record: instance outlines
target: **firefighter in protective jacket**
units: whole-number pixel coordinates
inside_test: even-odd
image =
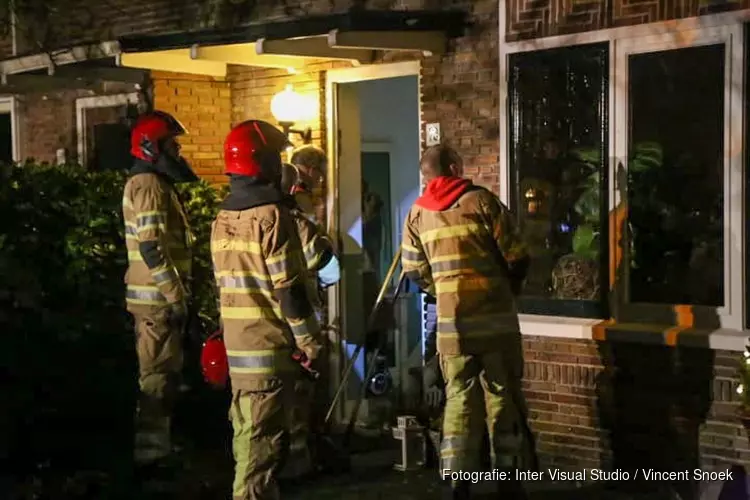
[[[300,168],[286,162],[282,167],[281,187],[297,224],[301,242],[303,246],[311,281],[311,287],[315,289],[325,288],[336,283],[340,277],[339,262],[334,252],[332,243],[323,230],[316,222],[312,203],[313,195]],[[295,394],[290,425],[290,455],[281,475],[286,478],[303,477],[315,472],[314,460],[313,456],[317,449],[310,435],[311,426],[317,427],[317,417],[315,392],[326,379],[315,382],[308,377],[302,376],[295,381],[294,390]],[[314,304],[318,318],[322,319],[322,300],[317,292]]]
[[[135,319],[140,392],[136,420],[135,461],[138,466],[159,463],[171,454],[170,430],[172,407],[176,396],[183,359],[181,344],[186,319],[191,275],[191,235],[187,219],[174,187],[175,183],[197,181],[197,177],[179,154],[179,145],[175,138],[186,132],[180,123],[169,114],[157,111],[138,117],[131,134],[131,153],[136,159],[124,189],[123,208],[129,264],[125,278],[127,309]]]
[[[295,219],[280,190],[281,152],[288,143],[285,135],[267,122],[251,120],[239,124],[229,133],[224,146],[225,172],[230,178],[231,191],[212,226],[211,252],[220,299],[220,307],[232,389],[230,416],[234,430],[233,447],[236,465],[233,492],[233,500],[278,499],[279,495],[277,477],[289,451],[289,423],[294,382],[303,368],[292,357],[299,348],[310,363],[316,359],[321,348],[320,327],[313,308],[314,299],[303,248]]]
[[[420,168],[427,183],[426,189],[406,216],[402,246],[402,264],[406,275],[437,300],[437,348],[441,371],[446,383],[446,400],[441,448],[441,470],[470,471],[479,469],[482,437],[486,421],[494,468],[505,469],[524,466],[523,428],[518,419],[520,413],[513,403],[519,401],[522,360],[520,332],[515,299],[515,295],[526,272],[528,257],[508,210],[492,193],[462,178],[462,159],[448,146],[437,146],[427,150],[422,157]],[[497,486],[511,498],[524,498],[518,483],[502,480]],[[469,498],[468,482],[453,483],[454,498]]]

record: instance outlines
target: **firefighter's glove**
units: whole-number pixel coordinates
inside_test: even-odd
[[[438,360],[438,356],[434,356],[432,359],[425,363],[423,370],[423,382],[425,388],[429,388],[434,386],[441,385],[442,381],[442,377],[440,371],[437,360]]]
[[[183,300],[169,304],[169,321],[173,326],[182,327],[186,324],[188,312],[188,307],[186,301]]]
[[[425,390],[425,404],[432,409],[438,409],[442,405],[444,397],[444,392],[441,387],[437,386],[432,386]]]

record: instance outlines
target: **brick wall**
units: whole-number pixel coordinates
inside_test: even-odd
[[[19,98],[21,136],[23,140],[21,150],[24,158],[33,158],[39,161],[55,162],[56,151],[62,148],[67,149],[69,160],[75,160],[77,156],[76,111],[76,99],[84,97],[91,97],[97,95],[93,92],[84,90],[67,90],[63,91],[25,94]],[[114,84],[107,86],[106,91],[99,95],[104,95],[133,92],[132,87]]]
[[[686,18],[709,14],[750,8],[750,0],[706,1],[680,0],[673,1],[661,0],[540,0],[507,0],[506,5],[506,41],[513,41],[574,33]]]
[[[232,109],[229,83],[215,78],[184,74],[160,72],[153,72],[152,77],[154,88],[154,108],[173,114],[187,129],[190,134],[180,139],[183,154],[200,176],[211,183],[223,183],[227,179],[222,175],[223,159],[223,141],[231,126],[231,113]]]
[[[652,467],[657,470],[681,470],[704,466],[722,466],[738,462],[750,464],[750,449],[747,435],[735,416],[737,397],[732,389],[738,382],[736,375],[740,354],[699,348],[673,348],[636,343],[604,342],[526,336],[525,341],[525,391],[532,430],[536,435],[542,468],[553,467],[574,470],[584,467],[627,469]]]

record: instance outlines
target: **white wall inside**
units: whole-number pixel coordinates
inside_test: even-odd
[[[392,239],[395,251],[400,243],[404,218],[419,195],[420,182],[418,169],[420,152],[419,131],[419,107],[418,80],[416,75],[359,82],[355,84],[359,98],[361,135],[363,143],[388,143],[391,156],[391,163],[390,167],[392,212],[396,219],[393,224]]]

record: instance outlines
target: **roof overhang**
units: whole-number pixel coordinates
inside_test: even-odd
[[[445,53],[449,39],[462,35],[466,26],[467,13],[460,11],[379,11],[353,10],[345,13],[304,17],[265,23],[257,23],[230,29],[212,29],[162,34],[125,36],[115,40],[80,45],[47,53],[39,53],[19,56],[0,61],[0,93],[44,92],[65,89],[99,89],[108,82],[132,84],[136,88],[148,80],[150,70],[154,70],[224,77],[230,64],[256,67],[288,69],[292,73],[310,63],[325,61],[348,61],[354,65],[367,64],[376,61],[379,51],[402,51],[428,55]]]
[[[366,64],[376,61],[378,51],[405,51],[431,55],[446,52],[448,39],[461,35],[465,27],[466,13],[459,11],[376,11],[354,10],[345,13],[305,17],[266,23],[258,23],[231,29],[216,29],[119,38],[118,66],[123,67],[200,74],[220,77],[225,76],[228,64],[283,69],[294,72],[307,64],[329,60],[349,61],[354,65]]]

